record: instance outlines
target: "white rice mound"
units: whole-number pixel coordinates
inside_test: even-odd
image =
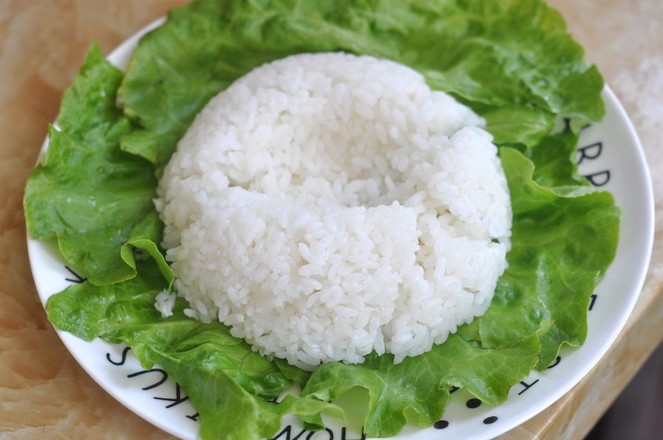
[[[305,369],[327,361],[361,362],[369,352],[394,353],[395,362],[430,350],[433,344],[442,343],[458,326],[485,312],[492,298],[497,281],[507,266],[506,254],[510,246],[511,208],[506,180],[490,134],[481,129],[482,119],[446,94],[429,88],[420,74],[394,62],[341,53],[299,54],[261,66],[244,76],[208,103],[180,142],[159,183],[156,207],[165,225],[164,246],[176,275],[175,291],[190,303],[189,315],[206,322],[218,320],[230,326],[232,335],[245,339],[264,355],[274,355]],[[156,305],[166,316],[172,307],[172,298],[163,294]]]

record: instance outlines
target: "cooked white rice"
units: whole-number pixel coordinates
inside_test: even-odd
[[[498,277],[505,271],[511,224],[510,198],[503,171],[490,135],[481,129],[482,119],[441,91],[431,91],[417,72],[393,62],[339,53],[295,55],[254,69],[208,103],[182,139],[160,182],[156,206],[165,225],[164,246],[176,275],[175,290],[190,303],[190,314],[207,323],[217,319],[231,327],[232,334],[250,342],[261,353],[287,359],[291,363],[306,369],[326,361],[361,362],[368,352],[393,353],[396,361],[428,351],[435,344],[442,343],[457,326],[484,312],[491,301]],[[164,295],[156,305],[165,315],[172,307],[172,298]]]

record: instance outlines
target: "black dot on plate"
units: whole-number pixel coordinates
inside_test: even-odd
[[[484,424],[490,424],[495,423],[498,419],[499,418],[495,416],[492,416],[485,418],[483,421]]]
[[[436,422],[435,422],[433,426],[437,429],[444,429],[448,427],[449,426],[449,422],[445,420],[440,420]]]
[[[481,401],[480,400],[476,398],[471,398],[473,399],[469,399],[466,403],[466,406],[471,409],[479,407],[481,405]]]

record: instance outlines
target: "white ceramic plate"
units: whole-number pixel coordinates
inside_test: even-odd
[[[544,372],[535,372],[511,389],[508,400],[498,407],[484,405],[461,390],[455,393],[443,419],[428,429],[406,428],[397,438],[410,440],[492,438],[513,428],[531,418],[554,402],[580,381],[601,358],[620,332],[632,310],[643,284],[653,243],[654,216],[653,197],[648,168],[637,136],[625,112],[610,89],[606,88],[603,93],[607,113],[604,121],[582,130],[578,158],[580,174],[587,177],[594,186],[612,192],[623,214],[617,256],[604,278],[592,296],[588,317],[589,333],[582,348],[563,350],[554,365]],[[196,412],[178,386],[160,369],[144,370],[127,347],[108,344],[100,340],[87,343],[65,332],[58,331],[60,338],[79,363],[96,382],[115,398],[141,417],[175,436],[188,439],[197,438],[199,425]],[[28,249],[37,290],[43,303],[52,295],[80,279],[64,265],[59,254],[43,242],[28,240]],[[361,427],[330,425],[327,430],[316,433],[306,431],[293,419],[286,419],[276,439],[362,439]],[[141,35],[164,22],[160,20],[150,25],[118,47],[108,58],[117,66],[125,67]]]

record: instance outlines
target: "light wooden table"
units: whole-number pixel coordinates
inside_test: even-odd
[[[0,0],[0,226],[0,437],[16,439],[53,438],[169,438],[165,434],[124,408],[88,377],[61,343],[45,317],[33,284],[26,250],[22,203],[23,187],[35,161],[48,124],[56,115],[63,90],[71,83],[90,44],[97,41],[106,53],[123,40],[182,0]],[[566,17],[571,31],[587,50],[589,60],[597,64],[631,116],[646,151],[656,192],[663,187],[663,136],[663,7],[658,0],[550,0]],[[583,381],[551,407],[521,426],[504,435],[504,439],[553,438],[580,439],[588,432],[663,338],[663,294],[660,283],[663,276],[663,239],[658,221],[656,243],[645,287],[628,324],[609,352]],[[663,200],[656,194],[657,215],[663,207]]]

